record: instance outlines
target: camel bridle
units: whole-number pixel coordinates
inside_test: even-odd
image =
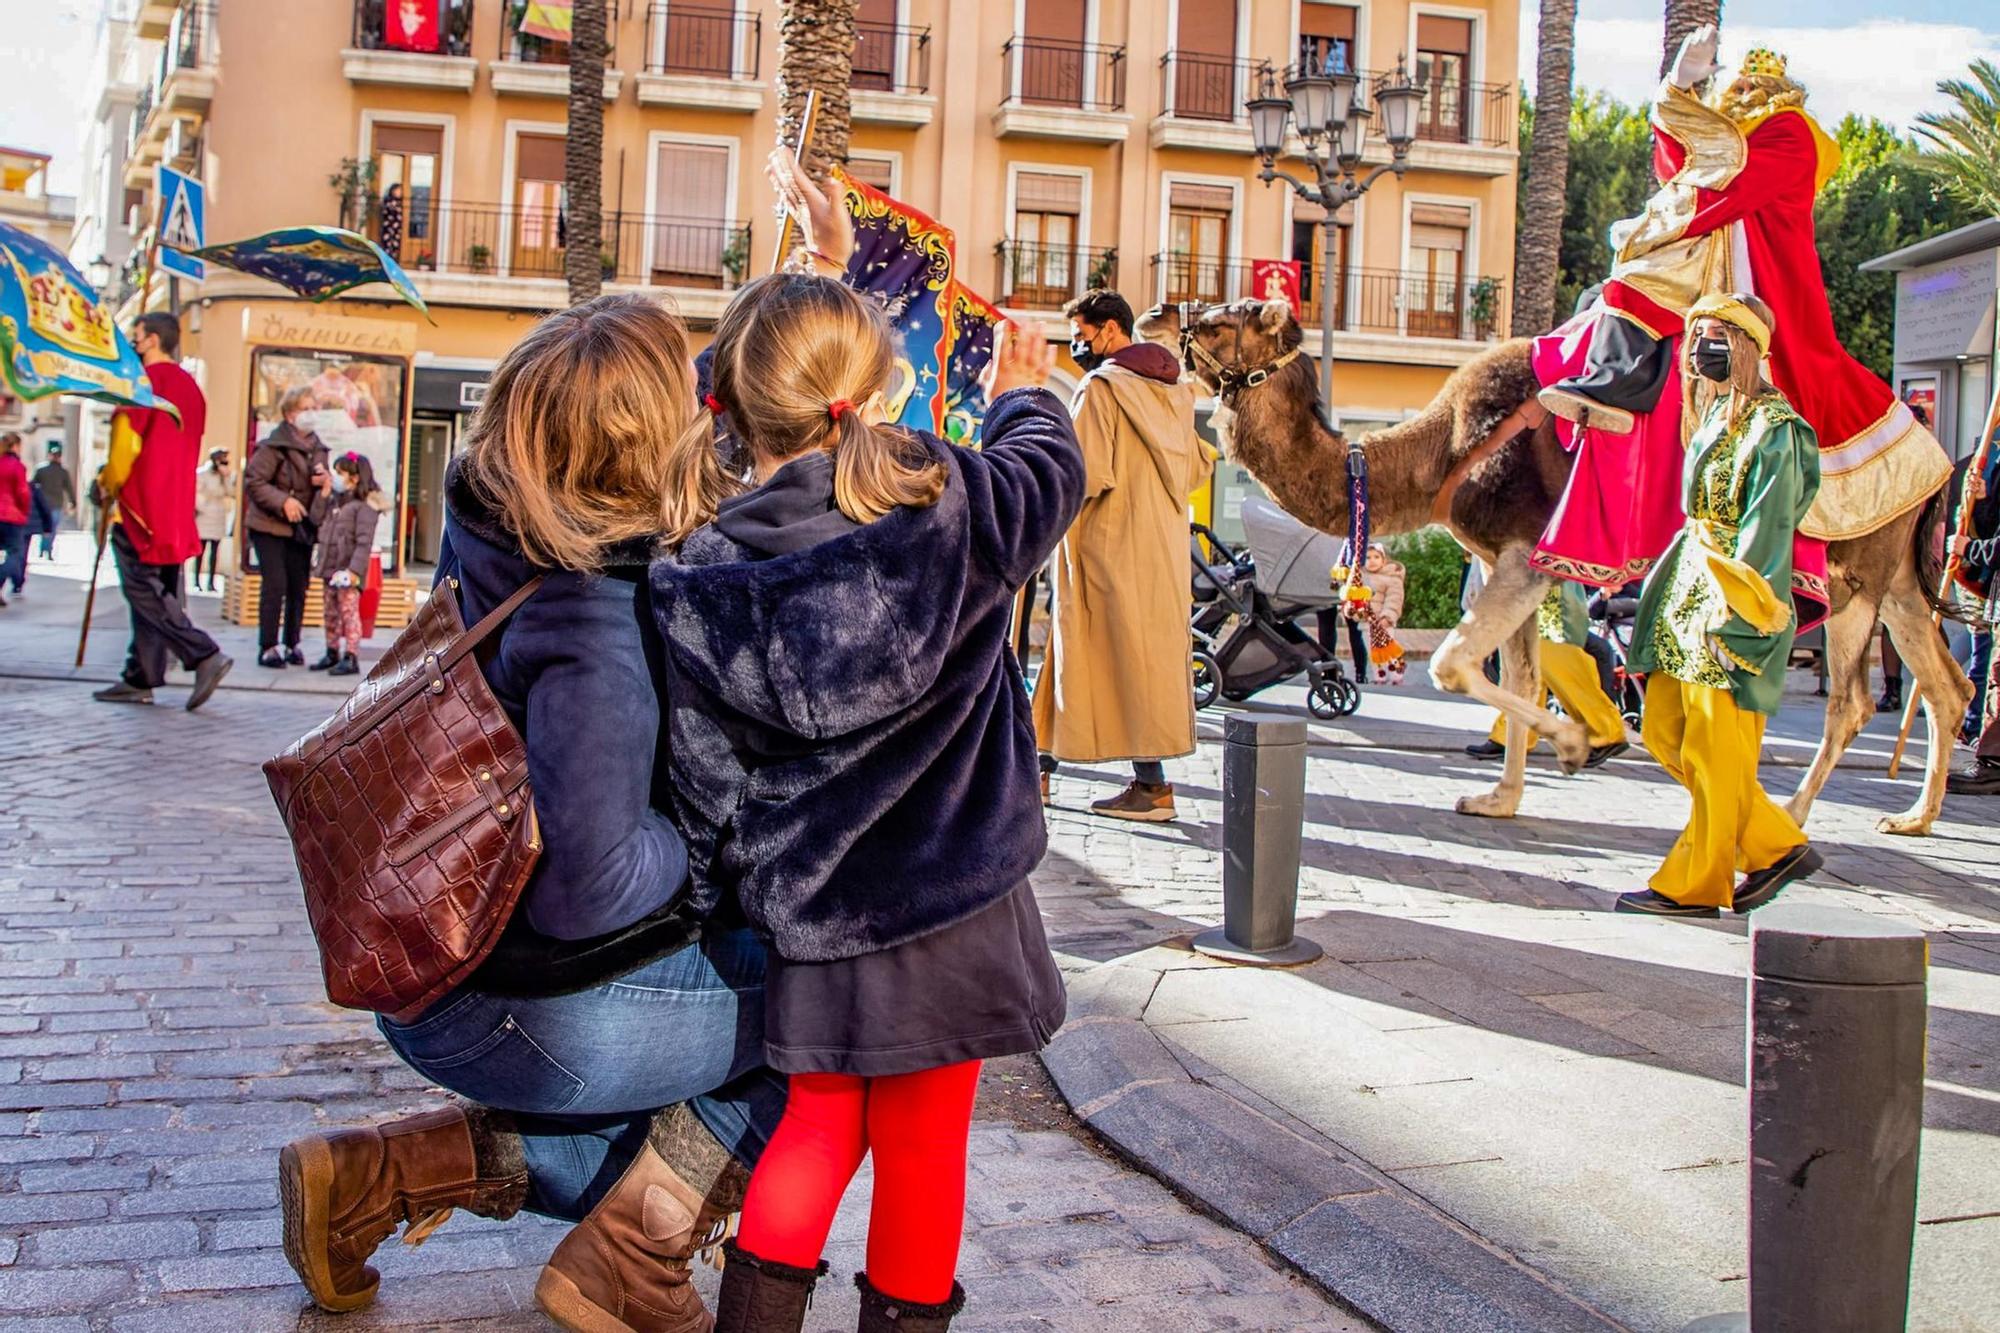
[[[1198,358],[1207,374],[1216,381],[1219,396],[1226,402],[1243,389],[1257,387],[1301,355],[1302,348],[1296,347],[1261,366],[1249,368],[1243,364],[1241,344],[1242,323],[1240,319],[1231,324],[1235,343],[1233,364],[1223,362],[1196,339],[1190,316],[1184,314],[1182,319],[1181,344],[1183,365],[1191,373],[1198,373],[1196,363]]]

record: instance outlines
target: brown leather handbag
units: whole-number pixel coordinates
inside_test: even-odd
[[[536,577],[467,630],[462,622],[453,578],[426,600],[381,661],[333,716],[262,767],[293,843],[330,1000],[408,1022],[461,982],[493,951],[542,850],[524,744],[481,672],[477,650],[541,584]]]

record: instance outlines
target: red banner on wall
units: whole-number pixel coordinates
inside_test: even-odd
[[[384,13],[384,45],[392,49],[428,53],[439,53],[443,48],[441,25],[442,0],[387,0]]]
[[[1281,260],[1263,259],[1252,261],[1250,294],[1253,298],[1264,301],[1283,300],[1289,304],[1295,318],[1301,317],[1301,263],[1296,260]]]

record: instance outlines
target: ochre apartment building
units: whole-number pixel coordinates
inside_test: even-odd
[[[1400,419],[1426,403],[1448,372],[1502,330],[1514,235],[1517,17],[1512,6],[1381,0],[860,0],[850,170],[939,218],[956,232],[960,274],[1003,307],[1063,338],[1059,306],[1091,282],[1117,286],[1135,303],[1248,296],[1253,261],[1301,260],[1308,351],[1318,353],[1319,302],[1328,286],[1336,306],[1336,403],[1350,428]],[[540,312],[564,305],[562,163],[568,76],[563,45],[519,32],[520,0],[128,0],[139,57],[124,178],[145,217],[157,162],[194,172],[205,184],[210,242],[303,222],[360,226],[398,256],[431,304],[435,325],[368,290],[314,307],[259,281],[219,270],[174,291],[210,402],[209,443],[241,454],[274,424],[276,397],[296,382],[322,385],[324,429],[373,456],[404,498],[384,561],[409,573],[436,555],[443,471],[494,362]],[[615,0],[606,101],[603,260],[609,289],[659,289],[704,332],[741,282],[767,269],[775,230],[761,164],[777,133],[778,0]],[[1328,61],[1373,76],[1405,64],[1428,78],[1408,174],[1384,177],[1343,221],[1327,285],[1316,209],[1259,180],[1244,106],[1261,68]],[[1378,134],[1366,160],[1388,160]]]

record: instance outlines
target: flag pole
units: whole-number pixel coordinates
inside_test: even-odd
[[[790,203],[781,194],[779,231],[771,266],[771,272],[780,271],[789,254],[795,236],[796,218]],[[813,140],[818,110],[818,89],[808,89],[801,112],[799,134],[793,150],[802,164]]]
[[[2000,437],[2000,389],[1996,389],[1995,397],[1990,407],[1980,450],[1967,470],[1960,499],[1960,509],[1957,536],[1970,537],[1972,513],[1971,490],[1974,477],[1981,476],[1990,462],[1996,439]],[[1888,765],[1887,776],[1892,780],[1899,777],[1901,763],[1922,697],[1921,682],[1912,681],[1913,689],[1905,705],[1899,733]],[[1948,553],[1939,588],[1938,601],[1943,602],[1949,595],[1962,560],[1957,551]],[[1931,622],[1934,629],[1942,624],[1942,612],[1934,611]]]

